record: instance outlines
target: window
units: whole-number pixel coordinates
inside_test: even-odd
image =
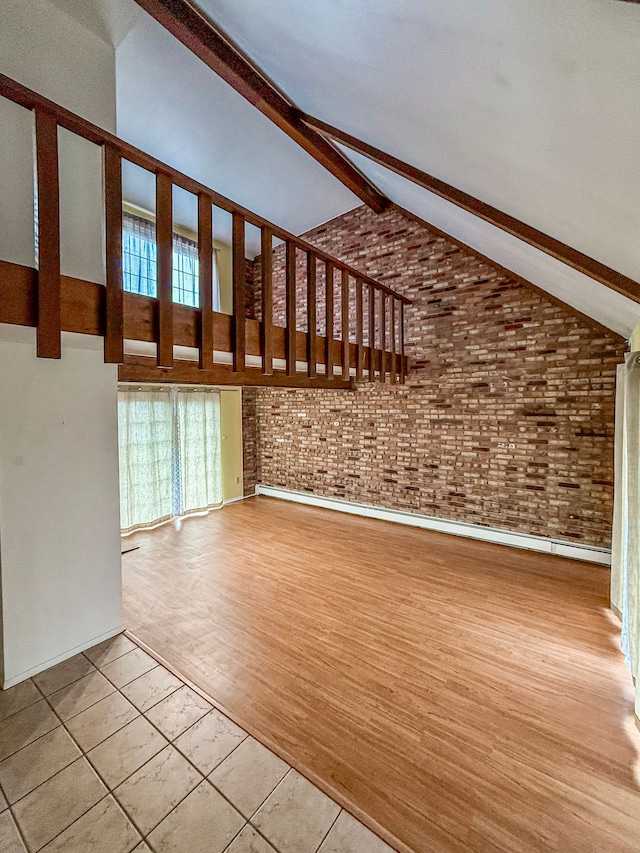
[[[157,297],[157,258],[155,228],[154,222],[128,213],[123,213],[123,284],[124,290],[153,297]],[[193,307],[199,307],[198,257],[198,248],[196,242],[174,233],[173,238],[173,302]],[[216,250],[213,254],[213,310],[219,311],[219,288],[218,284]]]
[[[222,486],[219,393],[211,389],[123,387],[118,394],[121,524],[123,533],[195,512],[204,512],[222,503]]]

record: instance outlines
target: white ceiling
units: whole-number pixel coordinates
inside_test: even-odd
[[[611,0],[355,0],[197,0],[200,6],[299,107],[503,210],[640,281],[640,6]],[[289,230],[300,233],[355,206],[360,201],[130,0],[53,0],[116,49],[118,133],[126,139]],[[349,151],[349,156],[396,202],[626,336],[640,319],[640,307],[480,220]],[[149,208],[153,200],[143,181],[129,183],[131,200]]]
[[[144,13],[141,7],[131,0],[50,0],[68,15],[74,18],[87,29],[91,31],[106,43],[116,48],[135,25],[137,21],[144,17]]]
[[[512,215],[640,281],[640,7],[615,0],[321,0],[197,0],[199,4],[301,109],[370,143]]]
[[[633,301],[605,287],[594,280],[472,214],[425,190],[408,180],[360,155],[351,153],[354,162],[381,190],[398,204],[444,232],[452,235],[465,244],[536,285],[609,328],[628,338],[633,330],[640,322],[640,304]]]
[[[116,52],[117,122],[118,134],[137,146],[244,206],[295,233],[300,233],[359,204],[359,199],[355,196],[284,133],[223,81],[156,22],[145,15],[118,47]],[[148,206],[149,199],[137,196],[129,200]],[[181,209],[175,209],[175,218],[181,220]]]

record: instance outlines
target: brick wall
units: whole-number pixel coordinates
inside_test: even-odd
[[[411,369],[406,386],[361,385],[354,391],[256,389],[257,477],[261,483],[381,506],[600,546],[609,546],[612,509],[613,422],[615,365],[622,360],[625,346],[619,338],[602,332],[528,287],[508,278],[479,259],[394,209],[378,216],[363,206],[304,235],[307,240],[413,299],[407,311],[406,337]],[[281,280],[283,252],[279,251],[274,279]],[[276,291],[274,316],[283,310]]]
[[[242,388],[242,419],[243,441],[243,492],[245,496],[254,494],[258,479],[257,423],[256,410],[256,391],[252,388]]]
[[[259,286],[259,277],[256,278],[255,269],[256,265],[254,260],[245,259],[245,315],[247,318],[256,319],[256,307],[260,307],[260,291],[256,291],[256,286]]]

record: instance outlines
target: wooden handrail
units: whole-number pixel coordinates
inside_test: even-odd
[[[245,235],[247,222],[261,229],[262,319],[260,326],[260,353],[264,380],[274,376],[275,341],[278,327],[273,325],[273,238],[284,240],[285,306],[285,327],[282,331],[287,378],[298,380],[297,362],[305,359],[307,379],[344,385],[350,383],[353,366],[356,380],[361,380],[366,369],[369,380],[384,381],[403,380],[406,370],[403,329],[396,352],[396,304],[402,326],[408,298],[219,194],[0,73],[0,95],[35,111],[38,219],[38,259],[36,315],[38,356],[61,357],[61,332],[65,329],[61,309],[60,233],[58,127],[62,127],[103,148],[106,267],[103,331],[106,362],[123,364],[131,302],[123,288],[122,251],[122,159],[154,173],[156,187],[157,296],[152,299],[151,339],[157,346],[156,369],[171,370],[174,365],[174,349],[183,337],[178,326],[185,314],[173,300],[173,186],[177,186],[198,196],[198,264],[199,309],[195,309],[198,368],[204,373],[213,370],[216,321],[212,301],[213,263],[213,205],[232,213],[233,315],[230,319],[229,350],[232,356],[232,370],[241,384],[247,370],[247,333]],[[317,334],[317,263],[325,265],[325,340]],[[340,271],[341,340],[335,340],[334,270]],[[306,300],[306,334],[297,331],[298,300]],[[363,307],[363,287],[369,292],[368,347],[364,347],[365,319]],[[306,287],[297,292],[297,258],[305,261]],[[391,300],[391,350],[387,353],[387,302]],[[379,345],[376,349],[376,306],[380,300]],[[325,362],[325,377],[318,377],[317,364]],[[299,350],[301,333],[306,338],[303,354]],[[355,319],[355,344],[351,341]],[[341,369],[339,375],[333,371],[337,363]]]
[[[274,224],[141,150],[11,79],[0,73],[0,95],[25,107],[33,110],[39,107],[55,116],[58,125],[98,145],[110,144],[118,150],[123,158],[153,173],[163,172],[171,178],[173,184],[196,195],[204,192],[212,198],[213,204],[231,213],[239,213],[244,217],[245,221],[259,228],[268,227],[276,238],[284,241],[291,240],[301,249],[314,252],[319,259],[332,262],[336,267],[347,270],[352,276],[357,276],[396,297],[406,304],[410,304],[411,300],[343,262],[338,260],[297,236]]]

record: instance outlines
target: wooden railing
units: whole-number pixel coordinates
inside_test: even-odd
[[[348,387],[352,378],[402,383],[408,367],[404,348],[404,309],[409,299],[123,141],[1,74],[0,95],[35,112],[38,229],[37,271],[0,261],[0,321],[37,326],[37,355],[50,358],[61,357],[61,331],[80,331],[104,335],[104,361],[121,365],[120,377],[134,380],[155,379],[214,383],[332,386]],[[106,266],[106,286],[61,276],[58,126],[103,148]],[[122,164],[124,159],[156,174],[157,299],[123,292],[122,261]],[[172,298],[172,194],[175,186],[198,196],[199,309],[176,305]],[[213,206],[232,214],[233,315],[229,317],[212,311],[213,242]],[[261,230],[261,323],[246,318],[245,229],[247,222]],[[285,292],[285,327],[274,325],[274,268],[280,248],[273,249],[274,238],[284,242]],[[125,354],[125,339],[156,343],[156,359]],[[325,336],[318,334],[317,266],[323,271]],[[174,345],[198,347],[198,362],[174,358]],[[296,253],[305,255],[306,286],[300,295]],[[306,333],[297,329],[296,316],[301,297],[306,307]],[[214,363],[214,351],[231,353],[232,365]],[[334,302],[335,275],[339,276],[340,301]],[[340,338],[335,337],[335,320],[340,308]],[[247,361],[260,356],[259,368]],[[306,362],[305,372],[298,371],[298,362]],[[284,371],[273,363],[284,359]],[[317,365],[324,365],[324,374],[319,374]]]

